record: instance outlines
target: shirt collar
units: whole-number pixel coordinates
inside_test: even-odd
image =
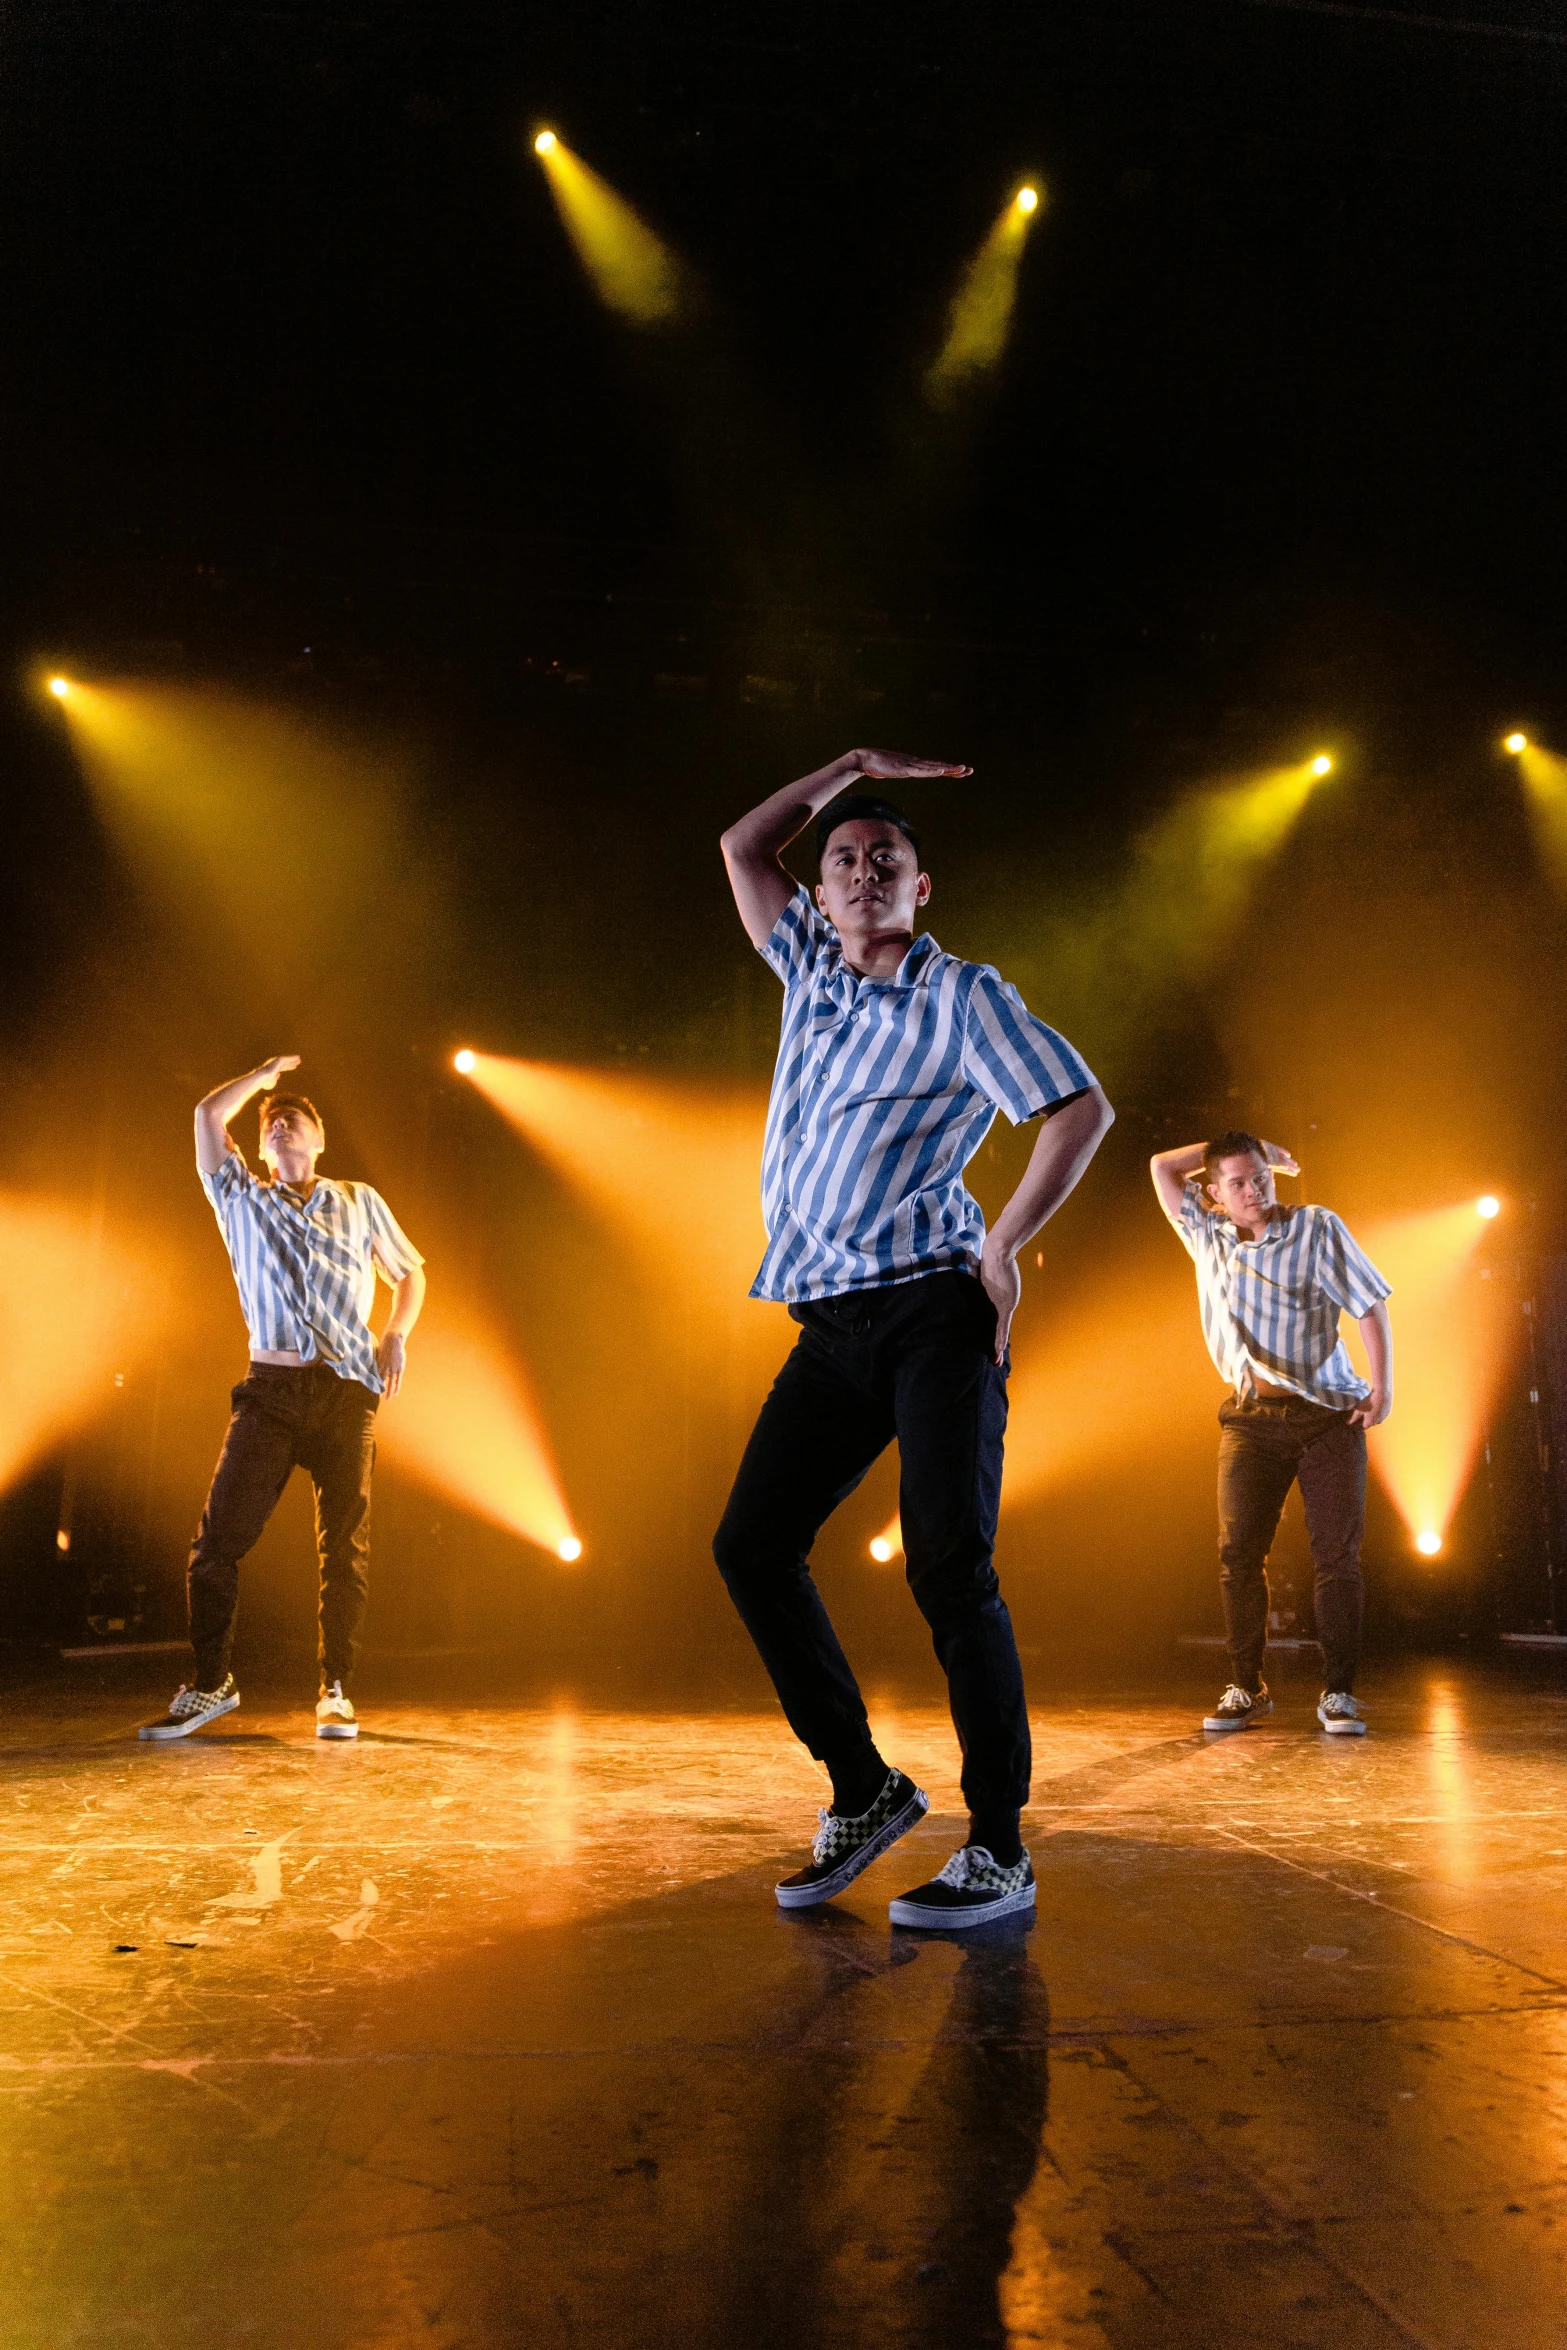
[[[834,926],[829,925],[837,955],[837,975],[851,988],[863,985],[908,987],[917,983],[930,963],[940,955],[939,945],[927,931],[914,939],[894,974],[884,979],[863,978],[849,967],[843,952],[841,937]]]

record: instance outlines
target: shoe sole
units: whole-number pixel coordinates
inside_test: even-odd
[[[1246,1731],[1253,1727],[1253,1718],[1249,1716],[1234,1720],[1221,1720],[1214,1718],[1204,1718],[1202,1726],[1205,1733],[1224,1734]]]
[[[1343,1720],[1323,1721],[1319,1714],[1319,1724],[1326,1735],[1336,1735],[1365,1736],[1367,1725],[1362,1721],[1347,1721]]]
[[[996,1902],[968,1911],[946,1909],[935,1911],[905,1898],[894,1899],[889,1905],[889,1919],[892,1924],[917,1930],[946,1931],[965,1930],[1035,1909],[1038,1885],[1031,1884],[1003,1896]]]
[[[356,1739],[359,1733],[359,1725],[355,1722],[350,1723],[331,1722],[317,1723],[315,1735],[319,1738],[328,1739],[349,1740]]]
[[[864,1845],[846,1859],[832,1875],[809,1887],[793,1887],[781,1883],[774,1887],[778,1907],[788,1910],[817,1906],[841,1893],[869,1866],[917,1823],[929,1809],[929,1799],[923,1790],[916,1789],[910,1800]]]
[[[142,1725],[138,1731],[138,1739],[144,1742],[169,1742],[190,1736],[239,1706],[240,1699],[238,1695],[187,1723]]]

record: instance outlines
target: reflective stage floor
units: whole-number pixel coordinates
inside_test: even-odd
[[[770,1712],[617,1710],[573,1700],[369,1703],[358,1744],[317,1743],[308,1710],[260,1698],[184,1745],[138,1747],[126,1727],[166,1699],[172,1676],[125,1661],[125,1687],[13,1689],[3,1713],[4,2228],[0,2336],[9,2350],[557,2347],[1054,2344],[1173,2350],[1206,2343],[1534,2350],[1567,2343],[1567,1700],[1551,1677],[1434,1663],[1371,1673],[1365,1742],[1322,1739],[1302,1682],[1267,1727],[1206,1746],[1195,1727],[1209,1684],[1041,1701],[1030,1839],[1041,1887],[1034,1928],[934,1941],[889,1930],[887,1896],[931,1872],[959,1839],[953,1739],[938,1707],[874,1697],[881,1744],[931,1790],[932,1820],[826,1912],[781,1917],[770,1885],[802,1853],[822,1784]]]

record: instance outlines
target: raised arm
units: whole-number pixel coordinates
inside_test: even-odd
[[[1150,1161],[1150,1173],[1161,1208],[1172,1223],[1179,1221],[1186,1183],[1204,1167],[1206,1143],[1198,1143],[1155,1154]],[[1292,1154],[1280,1146],[1264,1141],[1262,1149],[1268,1165],[1290,1176],[1298,1175],[1299,1168]]]
[[[1199,1143],[1155,1154],[1150,1161],[1150,1173],[1161,1208],[1172,1223],[1178,1222],[1187,1181],[1200,1171],[1204,1163],[1206,1143]]]
[[[971,768],[886,752],[862,749],[851,751],[821,769],[775,792],[724,832],[721,845],[736,905],[747,933],[756,947],[764,946],[794,892],[795,882],[781,862],[781,853],[832,800],[860,780],[889,781],[968,776]]]
[[[1016,1261],[1018,1252],[1056,1211],[1081,1178],[1114,1119],[1114,1111],[1100,1088],[1094,1084],[1047,1116],[1019,1186],[986,1235],[981,1260],[981,1279],[998,1313],[994,1361],[1003,1362],[1014,1312],[1021,1294],[1021,1280]]]
[[[248,1101],[276,1086],[282,1072],[299,1067],[301,1057],[296,1054],[277,1055],[245,1076],[238,1077],[215,1089],[196,1106],[195,1117],[195,1146],[198,1167],[203,1174],[216,1174],[233,1146],[227,1130],[228,1120]]]

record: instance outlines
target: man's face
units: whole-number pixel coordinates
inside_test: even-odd
[[[268,1112],[262,1130],[262,1152],[275,1178],[287,1183],[304,1182],[314,1174],[316,1162],[324,1148],[324,1134],[305,1112],[293,1105],[281,1105]]]
[[[1275,1204],[1274,1172],[1258,1153],[1248,1153],[1222,1159],[1216,1163],[1209,1178],[1208,1189],[1217,1207],[1237,1222],[1254,1222],[1267,1216]]]
[[[930,899],[930,880],[921,870],[913,844],[897,827],[877,818],[855,818],[838,825],[829,836],[823,856],[816,902],[828,919],[841,931],[913,932],[915,915]]]

